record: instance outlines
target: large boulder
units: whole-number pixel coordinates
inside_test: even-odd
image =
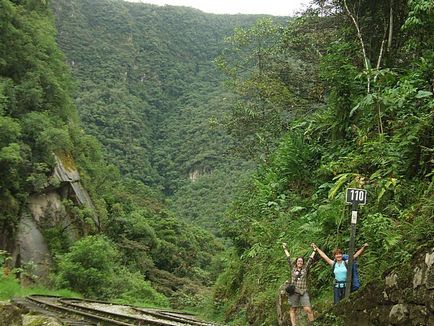
[[[0,301],[0,326],[21,326],[22,324],[22,318],[21,313],[22,313],[21,309],[14,305],[9,302],[4,301]]]

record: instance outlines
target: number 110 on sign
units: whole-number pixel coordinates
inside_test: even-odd
[[[358,189],[350,188],[346,190],[346,202],[349,204],[355,204],[362,205],[366,204],[367,194],[366,190],[362,189]]]

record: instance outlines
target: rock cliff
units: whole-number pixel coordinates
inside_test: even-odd
[[[30,268],[31,270],[23,274],[23,281],[28,281],[29,272],[43,282],[47,276],[52,264],[52,261],[48,246],[44,237],[44,228],[57,226],[64,230],[63,234],[73,240],[76,240],[83,232],[80,227],[67,212],[63,204],[63,200],[69,200],[78,206],[86,206],[94,209],[91,199],[87,192],[81,184],[79,174],[71,159],[66,156],[55,156],[56,162],[52,177],[55,181],[56,186],[49,185],[43,192],[30,195],[27,200],[27,206],[20,217],[15,235],[8,242],[8,248],[3,248],[10,252],[12,259],[12,267]]]

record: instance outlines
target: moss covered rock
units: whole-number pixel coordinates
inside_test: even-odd
[[[23,316],[22,326],[62,326],[62,323],[57,320],[56,318],[40,315],[34,315],[28,314]]]
[[[21,310],[17,307],[9,302],[4,301],[0,301],[0,326],[21,326],[22,324]]]

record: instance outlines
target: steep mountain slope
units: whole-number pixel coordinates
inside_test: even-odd
[[[22,1],[0,0],[0,225],[0,262],[10,274],[10,279],[1,273],[0,280],[16,284],[15,275],[21,276],[22,281],[51,280],[50,285],[75,290],[88,297],[114,299],[130,302],[138,301],[167,306],[170,297],[176,305],[192,305],[201,301],[214,277],[213,259],[224,246],[207,231],[182,221],[167,207],[161,193],[137,180],[121,176],[118,169],[103,158],[101,144],[93,137],[83,131],[79,123],[77,111],[72,99],[73,80],[63,54],[56,44],[54,18],[46,1]]]
[[[284,137],[277,138],[271,133],[263,133],[265,145],[277,140],[278,145],[237,196],[224,220],[224,234],[232,240],[235,248],[228,257],[227,267],[216,283],[214,294],[215,310],[225,312],[227,321],[234,325],[274,325],[283,314],[276,315],[276,297],[281,284],[291,276],[282,247],[282,242],[286,242],[293,258],[300,256],[308,257],[312,252],[310,244],[314,242],[331,258],[335,247],[348,251],[352,219],[351,206],[344,201],[347,188],[366,189],[368,201],[359,211],[355,241],[358,248],[368,242],[368,248],[359,259],[361,280],[366,289],[355,293],[349,300],[338,304],[334,310],[344,321],[343,325],[356,325],[353,320],[359,317],[361,325],[428,325],[432,319],[432,240],[434,236],[434,157],[433,98],[434,40],[434,3],[430,1],[348,1],[314,1],[325,6],[299,17],[283,31],[267,35],[261,44],[250,42],[251,50],[236,60],[222,59],[229,71],[234,81],[248,94],[240,99],[242,109],[230,120],[236,125],[245,127],[244,120],[255,122],[256,112],[278,117],[280,106],[274,105],[276,85],[289,92],[278,92],[280,102],[293,102],[292,106],[283,107],[283,112],[295,116],[288,123]],[[301,106],[291,98],[295,86],[287,82],[298,75],[288,73],[291,55],[298,54],[318,68],[302,79],[303,86],[312,85],[324,95],[318,105]],[[309,292],[315,312],[328,314],[333,298],[330,266],[320,261],[309,272]],[[256,74],[246,75],[240,68],[259,52],[268,54]],[[262,124],[251,125],[253,132],[261,132]],[[339,325],[334,316],[330,316],[330,325]],[[280,125],[275,123],[269,131],[279,131]],[[277,45],[267,52],[266,42]],[[293,112],[301,108],[305,114],[296,116]],[[428,250],[423,254],[417,254],[424,246]],[[236,42],[234,51],[241,47]],[[396,272],[391,274],[391,265]]]
[[[53,2],[58,31],[58,43],[66,55],[78,84],[75,100],[85,129],[103,143],[108,159],[121,169],[122,174],[159,187],[168,195],[173,195],[174,208],[183,207],[187,218],[192,219],[190,201],[200,198],[206,203],[211,198],[220,198],[216,211],[221,212],[227,200],[221,193],[230,193],[234,179],[226,173],[219,172],[221,168],[235,171],[246,171],[246,165],[241,162],[232,164],[232,154],[228,152],[232,142],[219,125],[210,121],[219,121],[228,109],[224,98],[229,96],[222,86],[223,77],[212,62],[223,50],[224,38],[232,33],[235,27],[252,25],[259,16],[205,14],[192,8],[153,5],[103,0],[79,0],[69,1],[59,0]],[[204,176],[211,192],[207,195],[198,193],[192,183],[191,175]],[[210,226],[209,221],[218,220],[221,214],[210,216],[198,207],[193,214],[200,217],[199,221]],[[212,176],[215,172],[226,180],[226,188],[212,186]],[[182,186],[192,196],[184,200],[185,191],[178,196],[176,192]]]

